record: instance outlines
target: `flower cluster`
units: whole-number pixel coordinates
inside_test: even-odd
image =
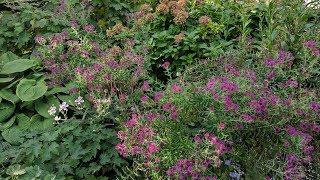
[[[173,21],[177,24],[184,24],[189,16],[189,14],[187,10],[186,3],[187,3],[186,0],[171,1],[169,0],[163,0],[157,5],[156,10],[157,13],[166,14],[170,12],[174,17]]]

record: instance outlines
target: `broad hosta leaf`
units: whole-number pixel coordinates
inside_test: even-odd
[[[16,116],[12,117],[8,122],[4,123],[0,123],[0,131],[6,130],[7,129],[11,127],[14,123],[16,119]]]
[[[0,78],[0,83],[6,83],[11,81],[15,78]]]
[[[15,60],[7,63],[3,66],[1,71],[0,74],[10,74],[18,72],[22,72],[36,65],[36,61],[28,59],[18,59],[20,60]]]
[[[9,90],[5,89],[2,89],[0,92],[0,97],[1,97],[6,100],[12,102],[14,104],[15,104],[21,100],[14,94]]]
[[[15,108],[15,105],[10,103],[1,103],[0,106],[0,122],[2,122],[9,118],[14,112]]]
[[[18,114],[17,116],[16,114],[16,119],[18,122],[18,127],[21,129],[28,129],[29,127],[30,122],[30,118],[24,114]]]
[[[4,139],[8,142],[12,144],[18,144],[23,142],[23,140],[24,142],[23,131],[16,127],[11,127],[13,128],[10,128],[2,132],[2,135]]]
[[[19,57],[13,53],[9,51],[5,53],[0,56],[0,65],[2,66],[7,63],[11,61],[13,61],[19,59]]]
[[[47,91],[45,95],[47,96],[52,95],[58,93],[64,93],[68,92],[68,88],[66,87],[55,87],[51,89],[52,90]]]
[[[35,108],[38,113],[42,116],[46,118],[48,118],[52,117],[48,112],[49,108],[53,105],[57,107],[59,106],[59,100],[54,96],[48,96],[48,97],[36,100],[35,104]]]
[[[47,87],[44,81],[44,80],[37,81],[32,79],[22,79],[17,86],[16,93],[19,98],[23,101],[32,101],[37,99],[41,97],[46,93],[47,89]]]

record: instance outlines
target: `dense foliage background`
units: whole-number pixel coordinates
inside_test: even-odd
[[[26,0],[1,0],[0,19],[0,177],[4,179],[208,179],[273,179],[297,180],[302,179],[320,179],[320,16],[320,1],[286,0],[268,1],[210,0]]]

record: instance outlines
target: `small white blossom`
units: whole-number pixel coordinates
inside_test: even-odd
[[[61,119],[61,117],[59,116],[55,116],[54,120],[56,121],[60,121]]]
[[[66,102],[62,102],[64,103],[60,104],[59,109],[60,113],[62,111],[67,111],[67,109],[69,106]]]
[[[51,116],[55,114],[56,112],[56,108],[53,104],[48,111],[49,115],[51,115]]]
[[[75,101],[75,103],[78,105],[82,105],[80,104],[84,103],[84,101],[82,97],[80,95]]]

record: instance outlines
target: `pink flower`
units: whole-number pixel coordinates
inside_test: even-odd
[[[144,95],[140,98],[142,102],[146,102],[148,100],[148,96],[146,95]]]
[[[174,85],[173,83],[172,90],[174,93],[179,93],[183,92],[183,90],[179,85],[175,83]]]
[[[275,71],[270,71],[272,72],[268,72],[266,75],[266,77],[270,80],[272,80],[275,76],[276,78],[276,74],[277,75]]]
[[[159,149],[156,145],[155,143],[150,143],[148,146],[148,153],[152,154],[159,151]]]
[[[131,119],[126,122],[126,125],[129,127],[133,127],[137,125],[138,123],[138,115],[136,114],[132,114],[132,115]]]
[[[35,38],[36,43],[40,44],[44,44],[46,41],[44,37],[40,35],[36,35]]]
[[[80,57],[87,58],[89,57],[89,52],[87,50],[83,50],[80,55],[82,56]]]
[[[150,89],[150,85],[148,81],[144,81],[144,82],[141,88],[142,91],[149,91]]]
[[[253,122],[254,120],[254,118],[247,114],[243,114],[242,116],[242,120],[243,119],[248,122]]]
[[[225,124],[226,123],[222,122],[218,124],[218,129],[222,130],[225,129]]]
[[[207,83],[206,85],[207,89],[211,89],[215,86],[215,82],[214,79],[210,79]]]
[[[128,150],[125,144],[124,143],[120,143],[118,144],[117,144],[115,148],[118,152],[119,154],[125,157],[126,155],[127,157]]]
[[[90,33],[94,32],[95,28],[93,25],[89,24],[85,25],[84,24],[83,28],[86,32]]]
[[[165,62],[160,66],[163,67],[164,69],[168,69],[170,65],[170,62],[167,61]]]
[[[201,138],[199,134],[197,134],[194,136],[194,140],[196,143],[200,143],[201,142]]]
[[[126,132],[122,131],[119,131],[118,130],[117,135],[120,140],[124,140],[126,136]]]
[[[163,93],[161,92],[156,92],[154,95],[154,101],[157,102],[163,97]]]

